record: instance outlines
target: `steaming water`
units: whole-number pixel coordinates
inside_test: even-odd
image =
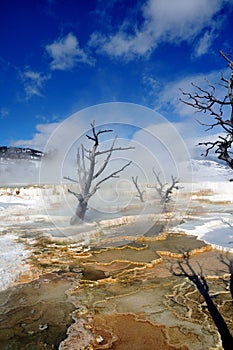
[[[81,244],[87,245],[91,242],[98,242],[105,241],[106,245],[112,244],[118,246],[136,236],[150,235],[150,229],[160,222],[161,228],[171,226],[184,215],[187,208],[187,200],[183,204],[181,195],[181,203],[183,209],[178,213],[179,207],[174,208],[172,223],[161,212],[157,202],[150,198],[147,205],[142,205],[134,195],[130,194],[130,200],[124,197],[121,204],[120,200],[112,206],[107,201],[101,210],[97,210],[97,201],[87,213],[86,223],[82,225],[70,226],[69,221],[75,207],[76,202],[72,196],[67,196],[67,185],[61,185],[48,186],[31,186],[15,188],[0,188],[0,208],[1,232],[0,241],[1,251],[0,264],[1,268],[0,273],[1,280],[0,289],[4,289],[13,282],[25,267],[25,258],[28,254],[22,243],[17,242],[18,237],[31,239],[43,235],[47,235],[64,239],[72,239]],[[223,204],[219,205],[215,203],[214,208],[215,213],[211,213],[206,216],[198,217],[174,228],[175,231],[181,231],[194,235],[212,245],[233,251],[233,216],[229,213],[223,212],[227,208],[230,212],[233,208],[232,202],[227,206]],[[208,185],[213,191],[210,197],[215,202],[222,198],[228,200],[232,197],[227,183],[217,187],[213,184]],[[184,185],[183,194],[191,191],[191,185]],[[222,197],[216,190],[221,187]],[[203,189],[203,184],[200,184],[199,189]],[[199,188],[196,183],[195,191]],[[215,214],[219,209],[220,213]]]

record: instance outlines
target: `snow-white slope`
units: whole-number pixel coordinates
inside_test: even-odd
[[[200,160],[194,160],[196,159],[192,160],[192,164],[193,182],[211,181],[215,182],[220,181],[229,181],[232,177],[233,179],[233,170],[232,170],[226,165],[219,163],[219,162],[206,159]]]
[[[190,234],[198,237],[198,239],[202,240],[216,248],[222,250],[233,252],[233,218],[232,214],[225,213],[221,213],[214,216],[209,214],[202,217],[197,217],[196,219],[180,225],[172,230],[178,230],[187,234]]]

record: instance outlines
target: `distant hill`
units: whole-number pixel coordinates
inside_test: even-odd
[[[28,148],[10,147],[4,146],[0,146],[0,159],[18,159],[37,160],[41,160],[42,157],[44,157],[44,153],[40,151],[34,149]]]
[[[228,181],[232,179],[233,177],[233,172],[229,167],[224,164],[220,163],[216,161],[204,159],[203,160],[199,160],[193,159],[192,162],[193,181],[195,182],[208,181]]]

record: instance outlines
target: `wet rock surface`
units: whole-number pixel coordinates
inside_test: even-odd
[[[0,350],[16,349],[20,350],[45,349],[56,349],[61,341],[66,337],[66,332],[67,328],[72,322],[71,313],[75,307],[67,301],[67,297],[65,293],[71,286],[73,279],[72,275],[60,276],[52,273],[42,275],[41,277],[31,282],[14,287],[0,293]]]

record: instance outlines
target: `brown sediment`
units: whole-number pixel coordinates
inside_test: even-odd
[[[81,266],[83,271],[81,280],[91,280],[91,281],[95,280],[99,280],[105,278],[113,277],[114,278],[118,277],[123,273],[127,271],[136,271],[137,269],[141,269],[145,267],[145,263],[137,263],[125,261],[112,261],[114,262],[106,263],[83,263]]]
[[[191,192],[190,195],[192,196],[194,195],[199,197],[204,196],[210,196],[215,194],[215,192],[213,190],[209,189],[201,189],[203,190],[195,191]]]
[[[232,202],[227,200],[223,201],[218,200],[217,202],[217,200],[213,200],[206,198],[197,198],[196,200],[201,203],[206,204],[221,205],[227,205],[232,204]]]
[[[170,344],[168,334],[168,328],[164,325],[155,325],[149,321],[137,319],[135,314],[113,314],[111,315],[95,315],[93,321],[93,333],[102,338],[103,339],[100,343],[95,345],[94,349],[130,350],[149,350],[153,349],[174,350],[187,350],[190,348],[185,345],[179,345],[175,346]]]
[[[205,252],[209,251],[213,249],[211,245],[205,245],[199,248],[193,249],[189,252],[184,251],[180,253],[176,253],[169,251],[159,251],[159,250],[156,252],[162,256],[176,258],[180,259],[184,258],[186,253],[187,253],[189,257],[193,255],[194,255]]]
[[[100,269],[106,271],[105,267],[110,266],[115,266],[120,263],[124,265],[124,271],[135,269],[135,270],[145,267],[143,266],[151,267],[156,264],[162,262],[161,256],[167,256],[177,258],[182,258],[188,251],[191,255],[212,249],[211,246],[207,245],[203,242],[196,239],[196,237],[176,233],[164,234],[152,239],[144,238],[145,246],[139,248],[128,246],[113,248],[107,248],[96,251],[90,251],[90,257],[86,259],[84,264],[91,263],[102,268]],[[116,273],[116,269],[111,271]],[[142,238],[138,241],[142,242]],[[167,250],[160,250],[162,249],[169,249]],[[112,265],[114,261],[115,265]]]
[[[80,248],[68,244],[62,243],[57,244],[53,241],[39,239],[32,247],[33,253],[29,260],[31,268],[21,275],[21,283],[35,279],[43,272],[52,272],[61,271],[66,272],[71,271],[80,274],[82,279],[96,281],[110,277],[117,278],[123,278],[130,275],[134,276],[150,278],[149,276],[156,276],[156,270],[159,276],[165,276],[172,275],[167,266],[166,258],[182,259],[188,253],[190,259],[196,255],[208,275],[212,276],[214,273],[208,270],[208,265],[216,268],[219,264],[226,275],[227,271],[227,267],[220,263],[220,255],[208,245],[192,236],[176,233],[162,234],[162,237],[155,239],[143,238],[146,244],[142,247],[135,247],[127,246],[118,248],[108,248],[97,250],[90,250],[89,252],[81,251]]]
[[[196,239],[197,237],[174,233],[168,234],[164,233],[160,236],[148,238],[144,238],[144,244],[141,238],[135,240],[135,246],[128,245],[121,247],[98,249],[93,248],[87,252],[83,251],[78,247],[67,242],[55,242],[46,238],[44,240],[40,238],[31,246],[32,254],[29,259],[31,267],[29,272],[29,270],[22,274],[21,281],[25,282],[37,278],[40,273],[62,271],[66,272],[70,271],[78,273],[82,273],[83,279],[97,280],[107,278],[110,276],[116,277],[129,271],[133,273],[140,269],[152,267],[162,262],[162,258],[167,256],[181,258],[185,252],[198,253],[209,248],[205,243]],[[139,247],[137,242],[140,243]]]
[[[122,248],[118,248],[110,249],[99,252],[93,252],[92,255],[87,261],[94,261],[102,263],[108,263],[114,261],[127,261],[139,263],[149,263],[155,260],[160,258],[160,256],[155,252],[151,250],[143,248],[144,249],[140,249],[124,247]]]
[[[211,248],[209,249],[204,249],[196,254],[190,254],[189,257],[189,261],[190,263],[197,272],[200,272],[200,267],[202,270],[202,274],[203,272],[206,277],[213,278],[221,278],[225,275],[229,274],[229,267],[225,262],[224,264],[224,259],[230,263],[230,262],[233,258],[233,253],[227,252],[218,251],[217,249]]]
[[[209,314],[206,304],[202,296],[194,285],[190,285],[186,280],[181,284],[175,285],[171,294],[167,294],[165,304],[168,309],[180,320],[190,320],[201,325],[205,328],[209,328],[213,333],[216,332],[216,328],[212,319]],[[233,332],[233,327],[232,320],[233,318],[232,301],[229,291],[226,290],[226,286],[223,281],[224,280],[219,279],[214,281],[208,279],[208,286],[211,291],[211,295],[215,303],[220,311],[222,316],[227,324],[228,328],[231,333]]]
[[[66,336],[67,327],[72,323],[71,313],[75,307],[69,302],[65,293],[72,285],[74,278],[72,274],[60,276],[56,274],[45,274],[38,279],[26,284],[22,284],[7,290],[0,293],[0,344],[1,349],[15,349],[19,350],[32,349],[55,349]]]
[[[167,233],[162,240],[151,241],[150,243],[146,243],[148,244],[150,248],[156,251],[168,251],[172,253],[177,253],[179,254],[192,251],[206,246],[206,243],[198,239],[194,236],[181,233],[177,232],[173,232],[171,233]]]
[[[186,343],[192,349],[202,350],[204,342],[208,348],[221,349],[221,343],[216,329],[210,316],[204,306],[204,302],[197,290],[183,279],[172,277],[171,266],[177,262],[177,258],[169,258],[163,257],[159,264],[152,265],[147,263],[143,266],[139,266],[129,269],[123,270],[115,275],[115,279],[102,279],[90,284],[85,284],[81,283],[78,288],[74,288],[72,294],[81,302],[87,304],[90,309],[94,310],[94,315],[101,317],[103,321],[108,315],[108,324],[110,324],[110,319],[115,317],[116,314],[128,312],[134,315],[134,322],[138,319],[151,322],[154,328],[161,326],[161,320],[166,330],[166,334],[173,340],[165,346],[171,346],[185,349]],[[203,263],[203,268],[209,275],[208,277],[214,276],[218,273],[220,285],[218,291],[215,287],[216,294],[220,293],[221,297],[215,298],[218,305],[222,306],[223,316],[230,322],[232,314],[228,306],[230,302],[230,293],[225,288],[223,281],[221,285],[221,276],[225,275],[229,280],[228,267],[221,262],[221,253],[202,244],[202,248],[197,249],[194,254],[190,254],[190,262],[195,269],[199,262]],[[109,330],[104,333],[100,333],[100,328],[96,328],[96,337],[99,336],[99,340],[104,339],[93,348],[95,349],[127,349],[131,346],[124,342],[124,336],[114,342],[114,336],[117,337],[118,331],[114,332]],[[113,270],[118,266],[119,262],[115,261],[109,264],[96,263],[96,267],[103,269],[108,266]],[[130,321],[125,326],[125,332],[130,334],[131,330]],[[141,327],[141,331],[146,335],[147,330]],[[210,284],[210,289],[213,290],[211,280],[207,279]],[[213,271],[213,265],[217,267],[218,272]],[[115,249],[112,249],[113,261]],[[92,268],[95,268],[95,262],[92,262]],[[138,349],[145,349],[141,347],[141,342]],[[178,235],[178,242],[182,237]]]

